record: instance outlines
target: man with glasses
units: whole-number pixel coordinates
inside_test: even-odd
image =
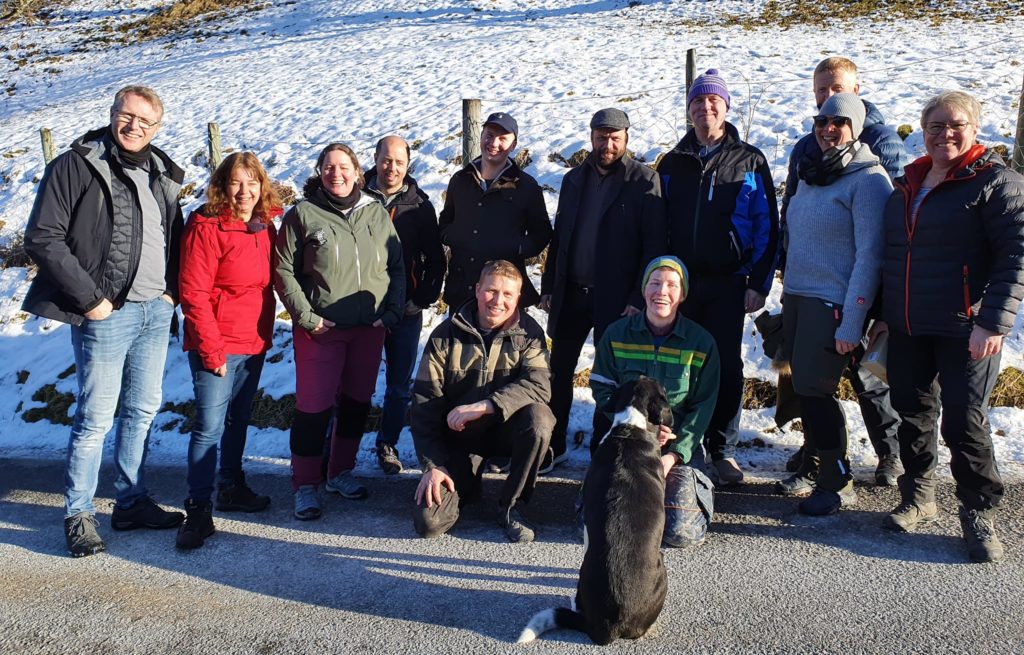
[[[878,459],[875,475],[876,484],[893,487],[903,470],[899,458],[899,449],[896,435],[899,423],[898,415],[891,406],[887,384],[859,365],[856,357],[848,369],[847,376],[857,395],[867,432]],[[885,124],[882,115],[874,104],[863,100],[866,116],[859,140],[870,148],[892,180],[901,174],[908,155],[902,141],[893,128]],[[843,57],[830,57],[819,62],[814,71],[813,84],[816,106],[819,110],[827,99],[838,93],[859,94],[858,70],[853,61]],[[797,191],[799,180],[796,169],[801,159],[820,155],[820,149],[812,132],[800,139],[792,149],[781,210],[781,221],[783,228],[783,239],[780,269],[784,271],[786,242],[785,233],[786,215],[790,200]],[[801,448],[786,467],[795,474],[778,484],[777,491],[785,495],[804,496],[813,490],[818,464],[816,454]]]
[[[185,515],[160,508],[149,496],[145,483],[144,466],[151,423],[160,405],[168,336],[177,295],[179,244],[183,221],[178,199],[184,173],[167,155],[150,144],[162,121],[163,103],[154,91],[144,86],[126,86],[116,93],[110,112],[110,125],[85,133],[47,167],[25,232],[25,249],[40,268],[22,306],[27,312],[70,324],[78,386],[77,405],[67,449],[65,476],[65,533],[68,551],[77,558],[106,550],[98,531],[93,500],[97,485],[104,440],[118,410],[115,450],[115,502],[110,523],[115,530],[177,527]]]

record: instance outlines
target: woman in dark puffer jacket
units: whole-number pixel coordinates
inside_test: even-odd
[[[1004,553],[994,529],[994,515],[1004,491],[997,467],[986,413],[997,374],[1003,337],[1011,331],[1024,290],[1024,178],[1005,167],[999,155],[976,142],[980,121],[980,103],[964,92],[944,92],[926,102],[921,119],[927,155],[907,166],[885,208],[886,239],[883,278],[883,315],[886,322],[874,327],[871,335],[889,330],[887,373],[894,407],[903,417],[899,430],[901,456],[906,472],[899,480],[901,502],[886,518],[886,527],[907,533],[936,518],[935,489],[938,458],[936,427],[942,410],[941,434],[950,451],[950,466],[960,504],[960,521],[972,561],[999,561]]]

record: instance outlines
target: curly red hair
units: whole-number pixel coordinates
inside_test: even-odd
[[[272,217],[282,209],[282,202],[268,175],[256,156],[250,152],[245,151],[233,153],[225,158],[212,175],[207,193],[207,210],[210,215],[215,216],[228,214],[239,221],[233,199],[228,193],[228,185],[232,175],[237,168],[242,168],[251,174],[261,185],[260,197],[252,213],[252,220],[265,223],[270,221]]]

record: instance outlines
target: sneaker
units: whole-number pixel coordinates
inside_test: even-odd
[[[713,461],[713,468],[717,475],[718,481],[721,486],[733,486],[741,484],[745,476],[734,458],[726,458]]]
[[[898,455],[893,454],[882,456],[879,460],[878,466],[875,471],[875,481],[878,486],[896,486],[899,476],[905,472]]]
[[[804,447],[802,446],[796,450],[792,456],[787,460],[785,468],[787,472],[794,473],[799,471],[803,462],[804,452]]]
[[[176,538],[176,548],[189,550],[201,547],[204,543],[205,539],[211,536],[215,531],[212,519],[212,511],[213,505],[209,500],[202,505],[188,498],[185,502],[186,519],[179,529]]]
[[[68,550],[73,557],[82,557],[96,554],[106,550],[106,545],[100,537],[97,530],[98,524],[94,516],[88,512],[81,512],[65,519],[64,524],[65,537]]]
[[[534,530],[527,524],[518,507],[514,506],[505,509],[500,504],[498,508],[497,521],[498,525],[502,527],[508,540],[513,543],[525,543],[532,542],[535,537]]]
[[[811,516],[824,516],[836,513],[842,508],[857,504],[857,494],[851,482],[838,492],[822,489],[816,487],[809,497],[798,504],[798,511],[803,514]]]
[[[396,450],[393,446],[386,444],[381,444],[377,446],[377,459],[380,467],[386,475],[394,475],[402,472],[403,467]]]
[[[799,473],[794,473],[792,476],[776,482],[774,489],[777,494],[792,497],[802,497],[810,495],[815,488],[816,483],[815,479],[812,475]]]
[[[263,511],[271,504],[271,497],[255,493],[246,483],[243,474],[236,482],[223,485],[218,487],[215,506],[218,511],[229,512],[245,512],[249,513]]]
[[[324,490],[339,494],[344,498],[357,500],[367,498],[369,494],[367,488],[356,480],[351,470],[343,471],[333,478],[327,481]]]
[[[913,532],[920,526],[933,521],[937,518],[937,507],[935,502],[924,502],[920,503],[910,502],[903,502],[898,506],[887,516],[883,525],[888,529],[895,531],[908,533]]]
[[[962,506],[959,511],[960,520],[970,559],[975,562],[981,563],[1002,561],[1004,553],[1003,547],[995,532],[994,523],[995,510],[968,510]]]
[[[538,475],[544,475],[553,471],[556,466],[568,460],[568,455],[567,450],[557,454],[553,448],[549,448],[538,470]]]
[[[313,485],[303,485],[294,493],[294,516],[300,520],[311,520],[320,518],[322,514],[320,503],[317,494],[317,488]]]
[[[511,463],[511,457],[492,457],[487,460],[485,472],[493,474],[506,474],[510,471]]]
[[[115,505],[111,517],[111,524],[113,529],[121,531],[143,528],[160,529],[167,529],[179,526],[185,520],[185,514],[181,512],[164,510],[147,496],[143,496],[127,509]]]

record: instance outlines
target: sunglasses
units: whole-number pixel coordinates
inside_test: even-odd
[[[837,129],[841,129],[843,126],[852,125],[851,121],[848,117],[840,116],[828,116],[821,115],[813,117],[813,124],[816,129],[824,129],[830,124],[834,125]]]

